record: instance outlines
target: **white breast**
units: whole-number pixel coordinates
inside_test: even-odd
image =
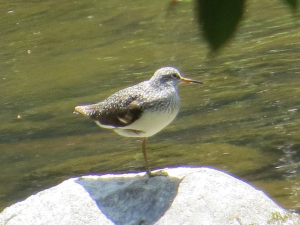
[[[149,107],[148,110],[145,110],[141,117],[133,123],[125,127],[118,127],[114,129],[115,132],[123,136],[130,137],[148,137],[152,136],[160,131],[170,123],[172,122],[178,113],[180,105],[180,100],[178,95],[175,91],[170,95],[169,95],[166,102],[157,108],[157,106]]]
[[[142,115],[139,119],[130,125],[129,126],[116,128],[113,130],[117,133],[123,136],[130,137],[149,137],[155,134],[160,131],[170,123],[173,121],[177,114],[179,110],[177,110],[179,109],[175,110],[171,113],[165,112],[147,112]]]

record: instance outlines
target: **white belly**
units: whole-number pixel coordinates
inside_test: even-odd
[[[115,132],[123,136],[130,137],[149,137],[155,134],[161,130],[174,120],[179,110],[179,108],[175,109],[172,113],[168,112],[160,111],[162,112],[146,112],[136,121],[130,125],[125,127],[119,127],[114,129]]]

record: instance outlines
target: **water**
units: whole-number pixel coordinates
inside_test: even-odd
[[[84,1],[64,2],[54,0],[50,1],[8,1],[1,3],[1,8],[0,99],[1,114],[0,139],[0,205],[1,209],[39,191],[57,184],[68,178],[85,174],[98,174],[121,172],[144,171],[141,140],[121,137],[110,131],[98,128],[93,121],[72,113],[75,105],[99,102],[118,90],[150,78],[154,71],[160,67],[170,65],[178,67],[188,77],[203,81],[205,85],[180,85],[182,105],[179,115],[166,129],[148,140],[147,152],[150,166],[156,168],[179,166],[207,166],[230,173],[263,190],[282,206],[292,210],[300,211],[299,155],[300,65],[300,34],[299,21],[292,16],[288,8],[279,2],[253,1],[248,3],[245,18],[234,39],[214,58],[207,57],[208,50],[201,36],[196,22],[193,18],[193,1],[180,1],[172,11],[168,11],[169,2],[161,1]]]

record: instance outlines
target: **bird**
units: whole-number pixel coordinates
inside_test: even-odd
[[[80,105],[75,107],[74,113],[81,114],[91,119],[95,120],[96,124],[103,128],[110,129],[122,136],[129,137],[135,137],[142,138],[142,149],[147,175],[152,178],[156,173],[152,173],[149,166],[146,151],[146,140],[160,131],[174,120],[179,111],[180,105],[180,100],[177,86],[181,83],[189,83],[202,84],[202,82],[190,79],[182,76],[179,70],[173,67],[163,67],[158,69],[150,79],[121,90],[113,94],[103,101],[94,104],[86,105]]]

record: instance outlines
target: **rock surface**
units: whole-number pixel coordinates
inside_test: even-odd
[[[40,225],[44,224],[51,225],[76,225],[90,225],[94,224],[107,225],[115,224],[120,225],[144,225],[148,224],[167,225],[174,224],[195,225],[224,225],[257,224],[261,225],[268,224],[300,224],[300,215],[290,213],[277,205],[262,192],[239,180],[222,172],[207,168],[175,168],[173,169],[165,169],[169,177],[160,176],[149,178],[142,173],[138,174],[109,175],[99,176],[86,176],[67,180],[56,186],[33,195],[28,198],[5,209],[0,215],[0,225],[7,225]]]

